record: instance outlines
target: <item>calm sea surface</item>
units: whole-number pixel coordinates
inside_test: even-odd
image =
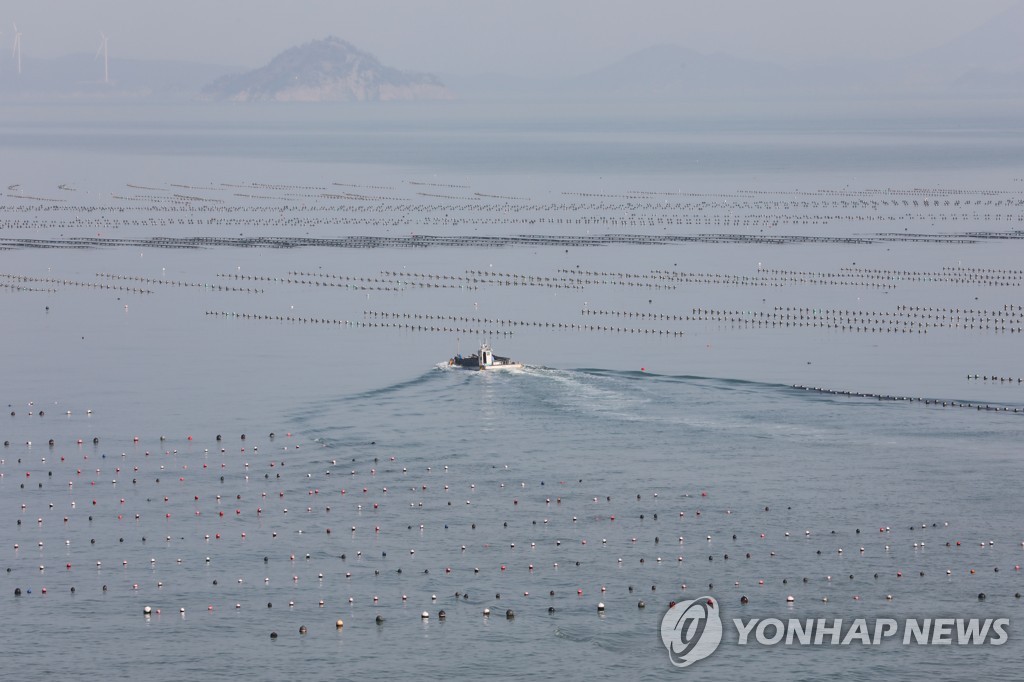
[[[717,679],[1018,679],[1022,649],[1024,417],[1024,145],[1018,120],[705,120],[679,112],[605,113],[462,107],[281,108],[22,106],[0,107],[0,278],[3,445],[0,460],[0,603],[6,624],[0,664],[3,679],[453,679],[673,679],[690,672]],[[1010,618],[1009,641],[1002,646],[739,646],[732,618]],[[719,651],[686,672],[671,666],[659,630],[669,601],[717,597],[727,630]],[[474,352],[483,340],[526,365],[506,373],[450,369],[448,357]]]

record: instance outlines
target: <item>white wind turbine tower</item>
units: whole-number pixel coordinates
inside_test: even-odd
[[[14,41],[12,51],[12,57],[16,57],[17,61],[17,71],[20,76],[21,72],[21,33],[17,28],[16,24],[13,24],[14,30]]]
[[[104,60],[104,83],[109,85],[108,55],[108,39],[101,31],[101,41],[95,57],[98,58],[101,52],[102,52]]]

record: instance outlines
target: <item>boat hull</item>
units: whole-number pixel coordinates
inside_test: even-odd
[[[476,358],[452,358],[449,362],[449,366],[470,370],[479,371],[485,371],[511,369],[523,369],[522,363],[514,362],[493,363],[485,365],[481,365]]]

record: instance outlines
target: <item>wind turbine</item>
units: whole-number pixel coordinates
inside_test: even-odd
[[[108,47],[108,39],[101,31],[101,42],[97,51],[95,58],[98,58],[101,52],[102,52],[104,59],[104,83],[109,85],[108,55],[107,45]]]
[[[20,76],[21,72],[21,34],[16,25],[12,22],[14,29],[14,41],[12,51],[12,57],[16,57],[17,61],[17,71]]]

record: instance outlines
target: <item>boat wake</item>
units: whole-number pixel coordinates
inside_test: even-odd
[[[998,413],[1013,418],[1017,406],[978,405],[958,401],[883,397],[743,379],[685,375],[668,375],[642,371],[595,368],[558,369],[531,365],[499,371],[467,371],[442,361],[415,377],[301,406],[284,418],[326,444],[352,445],[374,441],[384,433],[427,434],[431,428],[461,428],[470,420],[478,429],[499,428],[508,423],[575,424],[586,430],[594,424],[630,431],[630,424],[642,424],[647,431],[675,427],[715,433],[727,432],[758,438],[798,435],[809,438],[824,438],[833,422],[850,411],[906,409],[929,410],[970,407],[970,414]],[[954,411],[967,417],[968,409]],[[808,411],[818,416],[808,421]]]

